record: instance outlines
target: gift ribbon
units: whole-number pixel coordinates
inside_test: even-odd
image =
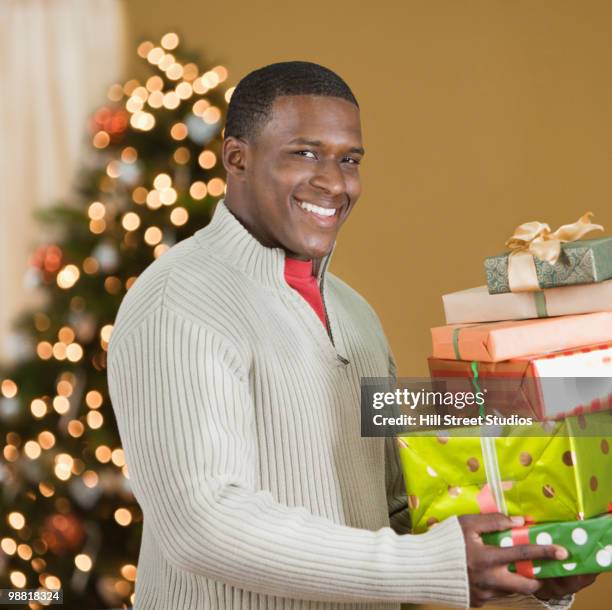
[[[487,481],[497,511],[506,515],[508,514],[503,488],[503,484],[499,467],[499,463],[496,448],[495,437],[481,436],[480,441],[484,464]],[[478,361],[471,361],[471,368],[472,374],[471,381],[474,388],[477,392],[483,393],[479,381]],[[484,418],[486,411],[486,406],[484,402],[479,407],[479,415]]]
[[[480,439],[486,476],[492,498],[496,506],[497,511],[507,515],[508,512],[503,490],[503,484],[501,476],[494,437],[481,436]],[[473,360],[470,365],[472,373],[471,382],[476,392],[483,393],[479,381],[478,361]],[[461,327],[453,328],[452,340],[455,356],[457,360],[462,360],[459,345],[459,335]],[[479,407],[479,415],[484,418],[486,414],[486,404],[483,402]]]
[[[538,291],[532,293],[534,297],[535,307],[536,305],[536,311],[538,318],[548,317],[547,307],[545,293],[542,291]]]
[[[540,290],[535,264],[535,257],[551,264],[555,264],[561,252],[561,243],[576,241],[593,230],[603,230],[603,226],[590,223],[593,212],[587,212],[572,224],[563,225],[555,231],[551,232],[549,225],[538,221],[523,223],[516,228],[511,238],[507,240],[505,245],[511,250],[508,261],[508,278],[510,290],[515,292]]]
[[[513,546],[530,544],[528,527],[511,528],[511,535]],[[531,560],[515,561],[516,572],[520,575],[530,578],[535,578],[533,562]]]

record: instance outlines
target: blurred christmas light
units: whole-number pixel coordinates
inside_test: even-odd
[[[145,42],[140,43],[138,47],[137,48],[137,53],[140,57],[144,59],[147,58],[148,53],[154,48],[154,44],[152,42],[148,41],[143,41]]]
[[[155,119],[153,115],[147,112],[139,111],[134,113],[130,119],[130,123],[134,128],[139,130],[146,131],[151,130],[155,125]]]
[[[77,568],[82,571],[87,572],[91,570],[93,564],[92,560],[90,556],[86,554],[79,554],[74,558],[74,562]]]
[[[121,574],[126,580],[134,582],[136,579],[137,569],[135,565],[127,564],[121,567]]]
[[[163,234],[161,230],[157,227],[153,226],[148,228],[145,232],[144,239],[147,244],[152,246],[158,244],[162,240]]]
[[[134,203],[141,204],[145,204],[148,191],[145,187],[139,186],[134,189],[132,193],[132,199]]]
[[[151,93],[156,91],[160,91],[163,89],[164,83],[163,79],[159,75],[154,75],[149,78],[146,83],[146,89]]]
[[[118,102],[122,99],[123,95],[123,87],[118,84],[113,84],[109,89],[107,93],[108,99],[114,102]]]
[[[195,181],[191,186],[189,191],[192,198],[199,200],[203,199],[207,195],[207,191],[206,184],[201,181]]]
[[[102,463],[108,463],[111,459],[112,452],[111,452],[110,448],[104,445],[101,445],[96,448],[95,453],[96,459]]]
[[[40,484],[39,482],[39,490],[40,492],[43,496],[48,498],[53,496],[55,492],[55,489],[53,485],[45,482],[41,482]]]
[[[58,577],[51,575],[50,575],[45,578],[44,582],[44,586],[48,589],[53,590],[57,590],[61,588],[61,581]]]
[[[154,91],[149,97],[147,101],[150,107],[154,109],[158,109],[163,106],[164,98],[164,94],[160,91]]]
[[[14,397],[17,393],[18,389],[17,384],[13,380],[9,379],[4,379],[0,386],[0,390],[3,396],[9,398]]]
[[[71,420],[68,424],[67,428],[68,432],[71,436],[76,438],[82,436],[85,430],[85,428],[82,422],[78,420]]]
[[[164,95],[163,101],[163,105],[165,108],[170,110],[175,109],[179,106],[180,100],[179,96],[174,91],[170,91]]]
[[[213,152],[209,150],[205,150],[199,155],[198,160],[199,165],[204,169],[210,169],[215,166],[216,160],[216,156]]]
[[[140,85],[139,81],[136,79],[130,79],[124,84],[123,88],[124,92],[127,96],[131,96],[133,91]]]
[[[43,400],[39,399],[35,399],[31,402],[30,407],[31,411],[34,417],[39,418],[44,417],[47,413],[48,409],[46,404]]]
[[[161,189],[159,197],[162,204],[167,205],[171,205],[176,202],[177,198],[177,194],[176,190],[170,187],[170,188]]]
[[[184,165],[188,163],[191,157],[191,153],[187,147],[180,147],[173,153],[173,159],[177,164]]]
[[[166,53],[161,59],[158,63],[158,68],[166,72],[169,68],[171,66],[175,63],[175,59],[174,55],[170,53]]]
[[[91,220],[89,224],[89,229],[92,233],[96,234],[100,234],[104,232],[106,228],[106,223],[103,219],[101,220]]]
[[[218,107],[210,106],[204,111],[202,115],[202,119],[207,123],[213,125],[211,124],[216,124],[221,119],[221,113]]]
[[[5,459],[9,462],[13,462],[18,459],[19,453],[17,449],[14,445],[8,444],[3,449],[3,455]]]
[[[111,333],[112,335],[113,325],[108,324],[110,325],[106,325],[101,329],[100,334],[101,340],[107,343],[110,341]]]
[[[85,399],[87,406],[92,409],[97,409],[101,406],[103,401],[102,394],[96,390],[92,390],[87,393]]]
[[[13,585],[18,588],[23,588],[26,586],[27,582],[25,574],[23,572],[15,570],[10,573],[10,580]]]
[[[23,514],[19,512],[15,511],[8,514],[7,519],[8,524],[14,529],[19,530],[23,528],[25,524],[25,518]]]
[[[122,220],[122,224],[123,228],[127,231],[135,231],[140,225],[141,221],[139,216],[134,212],[129,212],[125,214]]]
[[[82,267],[84,272],[90,275],[97,273],[99,269],[99,264],[97,260],[92,257],[88,257],[83,260]]]
[[[211,70],[203,74],[201,78],[203,86],[209,89],[214,88],[220,82],[218,74]]]
[[[180,63],[175,62],[168,67],[166,71],[166,76],[171,80],[177,80],[181,78],[183,74],[183,67]]]
[[[235,86],[234,86],[227,89],[224,95],[225,101],[229,104],[232,95],[235,89]]]
[[[146,203],[147,207],[153,210],[161,207],[162,203],[160,199],[160,193],[156,190],[151,190],[147,195],[146,199]]]
[[[154,258],[158,258],[163,254],[169,249],[169,245],[163,243],[156,246],[153,251]]]
[[[132,516],[129,510],[125,508],[119,508],[114,512],[114,517],[117,523],[122,526],[126,526],[130,524],[132,520]]]
[[[52,403],[54,409],[58,414],[62,415],[68,412],[70,406],[70,402],[66,397],[62,396],[55,396]]]
[[[84,483],[87,487],[92,488],[98,484],[99,480],[98,474],[92,470],[87,470],[83,473],[82,478]]]
[[[20,544],[17,549],[17,553],[20,558],[25,561],[29,561],[31,559],[32,555],[32,549],[29,545],[25,544]]]
[[[215,197],[222,195],[224,191],[225,185],[223,179],[219,178],[214,178],[209,181],[207,185],[207,189],[209,194]]]
[[[168,188],[171,186],[172,182],[171,178],[168,174],[164,173],[160,173],[154,178],[153,183],[154,187],[159,190]]]
[[[172,223],[176,226],[182,226],[187,223],[188,219],[189,219],[189,215],[186,209],[182,207],[177,207],[171,212],[170,219]]]
[[[184,64],[183,77],[185,80],[190,82],[197,78],[199,71],[198,66],[194,63],[189,63],[185,65]]]
[[[43,449],[48,449],[52,448],[55,444],[55,436],[50,431],[47,430],[40,432],[37,438],[39,443]]]
[[[210,103],[205,99],[201,99],[194,103],[192,108],[192,112],[197,116],[202,117],[203,113],[210,107]]]
[[[37,459],[41,454],[41,448],[39,444],[35,441],[30,440],[25,443],[24,448],[24,452],[29,459]]]
[[[102,415],[99,411],[89,411],[86,417],[87,425],[92,429],[97,429],[101,427],[103,423],[104,419]]]
[[[125,461],[124,450],[121,448],[117,448],[112,451],[111,458],[112,461],[116,466],[121,467],[125,465]]]
[[[88,215],[90,219],[95,220],[100,220],[105,216],[106,212],[106,207],[100,202],[96,201],[91,204],[88,208]]]
[[[17,545],[15,541],[11,538],[5,537],[0,541],[0,547],[7,555],[11,555],[15,554],[17,549]]]
[[[183,81],[176,87],[175,91],[178,97],[182,100],[188,99],[192,96],[194,92],[192,86],[188,83]]]
[[[94,146],[99,149],[107,147],[110,143],[110,136],[107,132],[102,130],[97,132],[94,136],[92,141]]]
[[[64,343],[69,343],[73,341],[75,337],[75,334],[73,329],[67,326],[63,326],[58,332],[58,340]]]
[[[161,44],[164,49],[169,50],[173,50],[178,46],[179,42],[179,38],[177,34],[173,32],[169,32],[164,35],[161,40]]]
[[[137,160],[138,156],[137,150],[133,146],[128,146],[121,151],[121,158],[123,162],[128,163],[133,163]]]
[[[104,281],[104,287],[106,291],[110,294],[116,295],[120,293],[122,290],[123,285],[120,279],[114,276],[108,276]]]
[[[74,286],[74,284],[79,280],[80,274],[78,267],[72,264],[69,264],[60,271],[57,276],[57,283],[60,288],[64,289],[68,289]]]

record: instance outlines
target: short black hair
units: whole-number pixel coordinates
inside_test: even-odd
[[[358,103],[350,88],[342,78],[330,69],[316,63],[304,61],[286,61],[268,65],[251,72],[241,79],[232,94],[227,113],[224,137],[234,136],[238,138],[249,139],[256,137],[259,130],[269,119],[273,103],[277,97],[292,95],[316,95],[336,97],[347,100],[359,108]]]

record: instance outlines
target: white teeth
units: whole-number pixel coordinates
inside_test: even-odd
[[[313,212],[320,215],[325,216],[332,216],[336,214],[336,209],[332,208],[332,209],[323,208],[307,202],[300,202],[300,206],[304,209],[310,212]]]

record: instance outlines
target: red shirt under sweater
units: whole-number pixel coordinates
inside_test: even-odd
[[[316,279],[312,274],[312,260],[301,260],[289,257],[285,257],[285,264],[284,273],[285,279],[290,286],[299,292],[302,296],[311,306],[325,327],[327,328],[325,313],[321,294]]]

